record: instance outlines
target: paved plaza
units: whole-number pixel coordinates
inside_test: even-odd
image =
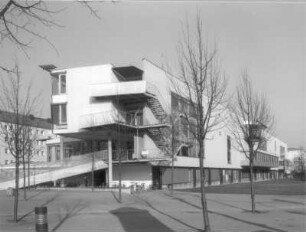
[[[12,222],[13,197],[6,196],[4,191],[0,191],[0,231],[35,231],[34,210],[35,206],[43,205],[48,207],[48,219],[49,231],[77,231],[126,232],[140,232],[144,231],[153,232],[183,232],[200,231],[203,226],[200,199],[200,193],[176,191],[172,197],[169,191],[157,191],[138,193],[133,195],[123,194],[123,204],[117,201],[118,193],[84,190],[32,190],[28,196],[28,201],[20,200],[19,216],[20,220],[17,224]],[[245,194],[207,194],[210,220],[213,231],[218,232],[286,232],[305,232],[305,195],[257,195],[256,200],[258,213],[254,214],[250,213],[250,196]]]

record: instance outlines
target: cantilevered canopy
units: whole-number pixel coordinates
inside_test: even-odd
[[[121,79],[124,81],[142,80],[143,71],[134,66],[126,66],[124,67],[114,67],[113,70],[116,75]]]
[[[48,64],[44,65],[39,65],[39,67],[48,72],[50,72],[57,68],[55,65],[51,64]]]

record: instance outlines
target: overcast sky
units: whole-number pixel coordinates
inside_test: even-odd
[[[291,147],[306,145],[306,130],[305,126],[306,96],[305,70],[306,52],[306,4],[299,3],[291,4],[287,3],[239,2],[217,2],[167,2],[149,3],[142,2],[94,3],[93,7],[98,10],[101,20],[90,15],[89,10],[77,3],[67,2],[48,2],[53,9],[66,9],[54,16],[57,23],[63,26],[46,29],[37,24],[40,32],[48,38],[56,48],[57,52],[45,41],[34,41],[28,52],[28,58],[19,50],[14,49],[6,43],[1,48],[0,58],[6,65],[14,60],[18,60],[24,75],[25,79],[33,78],[36,91],[43,91],[44,108],[42,116],[49,117],[50,82],[47,74],[37,67],[41,64],[53,64],[61,68],[111,63],[118,65],[139,65],[142,58],[144,57],[160,65],[167,61],[175,73],[176,67],[176,48],[182,24],[188,18],[192,25],[197,10],[201,16],[208,36],[212,41],[217,43],[219,58],[224,72],[229,79],[231,92],[238,81],[242,70],[246,67],[256,89],[265,92],[275,114],[276,122],[276,135]]]

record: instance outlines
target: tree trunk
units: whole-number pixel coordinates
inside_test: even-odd
[[[28,171],[27,169],[28,173],[28,184],[27,187],[28,185],[28,190],[30,190],[30,153],[28,153]]]
[[[251,196],[252,212],[254,213],[256,209],[255,208],[255,192],[253,180],[253,157],[254,159],[253,154],[254,156],[253,151],[251,151],[250,158],[250,163],[249,167],[250,169],[250,175],[251,191]]]
[[[172,124],[171,131],[171,147],[172,157],[171,172],[171,195],[173,195],[174,183],[174,128]]]
[[[199,150],[200,172],[201,191],[201,201],[203,213],[204,228],[204,232],[211,232],[211,230],[209,220],[207,203],[206,199],[205,186],[205,181],[204,162],[204,147],[203,142],[204,141],[200,142]]]
[[[122,171],[121,167],[122,169],[121,162],[121,153],[120,142],[119,145],[119,157],[118,155],[119,161],[119,168],[118,172],[119,184],[119,203],[123,202],[122,201],[122,193],[121,195],[122,191]]]
[[[16,154],[15,172],[15,183],[14,200],[14,221],[17,222],[18,222],[18,200],[19,192],[18,194],[19,190],[18,192],[19,186],[19,154]]]
[[[92,184],[91,182],[92,189],[92,193],[94,190],[94,161],[95,163],[94,158],[94,150],[92,153]]]
[[[25,160],[25,156],[24,153],[22,157],[23,167],[23,197],[25,201],[26,199],[26,173]]]

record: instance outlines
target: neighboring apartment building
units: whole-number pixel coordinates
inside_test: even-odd
[[[54,127],[54,133],[64,137],[49,145],[50,156],[49,161],[53,159],[58,160],[75,156],[88,154],[93,151],[108,164],[108,168],[105,172],[103,183],[111,186],[118,184],[119,174],[119,166],[121,166],[122,183],[127,186],[134,183],[140,183],[158,188],[167,187],[171,182],[171,172],[172,156],[167,150],[169,142],[165,132],[168,127],[176,128],[175,142],[177,151],[174,160],[174,182],[176,187],[198,186],[200,179],[198,152],[198,145],[193,138],[184,119],[179,116],[182,109],[189,111],[192,116],[193,109],[186,100],[176,94],[165,71],[144,58],[142,70],[134,66],[116,67],[110,64],[94,66],[63,69],[58,69],[51,65],[40,66],[50,72],[53,81],[52,92],[52,116]],[[224,128],[209,134],[209,138],[205,142],[205,170],[208,184],[230,183],[242,181],[248,174],[247,165],[244,155],[234,147],[231,135]],[[277,170],[279,159],[287,149],[284,143],[272,137],[257,155],[255,163],[256,180],[277,177]],[[174,125],[169,124],[169,114],[175,118]]]
[[[30,128],[32,134],[35,134],[35,138],[37,138],[35,145],[34,153],[31,159],[31,162],[47,162],[47,149],[46,140],[50,137],[52,133],[52,129],[50,120],[35,117],[31,115],[25,119],[26,117],[22,116],[24,125]],[[7,139],[12,139],[0,134],[0,166],[6,166],[15,163],[15,158],[11,154],[8,146]],[[0,123],[6,128],[11,128],[14,124],[14,118],[15,118],[14,114],[10,112],[0,111]]]

